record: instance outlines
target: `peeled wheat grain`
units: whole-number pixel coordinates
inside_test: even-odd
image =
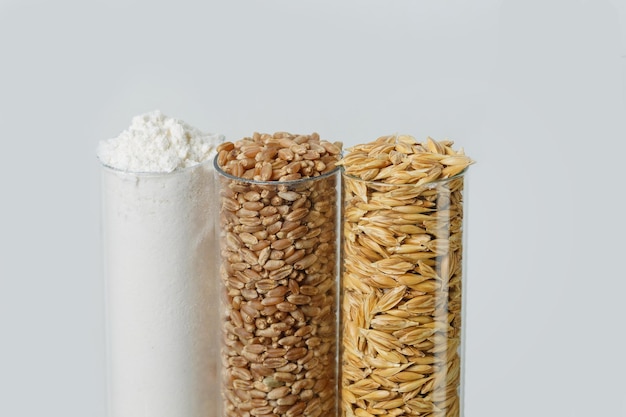
[[[222,303],[222,390],[224,415],[236,417],[253,416],[311,416],[334,415],[336,407],[335,367],[336,317],[336,229],[337,175],[333,175],[341,150],[341,144],[322,141],[318,135],[293,135],[283,131],[270,135],[257,133],[234,143],[224,142],[218,149],[217,166],[228,175],[220,173],[220,220]]]

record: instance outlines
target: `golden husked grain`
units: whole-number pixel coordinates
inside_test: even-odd
[[[474,162],[460,151],[456,151],[452,148],[453,142],[449,141],[436,141],[429,137],[425,144],[418,143],[415,139],[409,136],[385,136],[367,144],[359,145],[349,149],[350,153],[339,162],[344,168],[346,174],[365,180],[383,181],[388,184],[424,184],[456,175],[465,169]],[[372,178],[368,178],[372,175],[368,171],[373,168],[383,168]],[[405,165],[398,165],[406,159],[412,162]],[[382,148],[388,152],[381,152]],[[381,155],[387,157],[381,159]],[[360,196],[364,193],[356,193]],[[366,176],[362,175],[367,172]]]
[[[461,149],[453,150],[451,141],[436,141],[430,137],[421,143],[409,136],[382,136],[372,142],[356,146],[338,163],[344,167],[343,186],[343,237],[341,374],[341,415],[346,417],[385,415],[455,417],[459,415],[461,370],[459,353],[461,325],[461,277],[463,198],[463,173],[472,162]]]

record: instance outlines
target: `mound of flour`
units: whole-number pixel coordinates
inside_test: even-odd
[[[117,137],[100,141],[97,152],[98,157],[103,164],[116,169],[129,172],[169,172],[199,164],[211,158],[215,148],[223,139],[222,135],[204,133],[180,120],[168,117],[161,112],[157,110],[133,118],[131,126]]]
[[[97,153],[102,163],[113,169],[102,169],[103,215],[103,242],[106,290],[108,379],[108,406],[110,415],[117,417],[202,417],[215,416],[219,395],[218,385],[219,341],[217,307],[219,300],[216,284],[219,280],[215,266],[216,246],[214,231],[215,214],[212,203],[216,194],[213,178],[213,164],[201,163],[214,157],[222,136],[203,133],[182,122],[155,111],[133,118],[131,126],[118,137],[100,142]]]

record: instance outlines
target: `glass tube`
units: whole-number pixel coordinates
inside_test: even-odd
[[[231,417],[270,415],[275,416],[335,416],[337,403],[337,314],[338,258],[337,229],[339,169],[317,177],[284,182],[276,181],[264,182],[247,180],[227,174],[216,163],[215,168],[219,189],[220,297],[221,305],[221,387],[223,415]]]
[[[419,186],[410,184],[394,185],[363,180],[344,174],[342,202],[342,243],[340,359],[341,417],[380,415],[401,416],[459,417],[463,415],[463,283],[464,239],[463,229],[464,209],[464,172],[454,177]]]
[[[215,405],[219,397],[217,383],[218,345],[215,339],[217,310],[214,224],[211,201],[214,195],[214,181],[211,161],[169,173],[140,173],[124,172],[102,165],[102,225],[105,273],[108,401],[108,417],[218,417]]]

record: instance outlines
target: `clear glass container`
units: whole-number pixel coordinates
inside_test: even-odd
[[[458,417],[463,415],[463,335],[464,243],[463,225],[464,213],[464,172],[453,177],[418,186],[409,184],[395,185],[366,181],[343,174],[342,199],[342,244],[340,354],[341,417],[380,415],[400,416]]]
[[[214,197],[214,177],[211,161],[169,173],[128,173],[102,165],[102,226],[105,274],[108,401],[108,417],[218,417],[215,405],[219,399],[217,384],[218,344],[215,340],[217,309],[214,224],[211,201]]]
[[[216,157],[215,168],[219,191],[218,209],[220,318],[222,415],[231,417],[256,416],[335,416],[337,411],[337,366],[338,210],[339,168],[321,176],[285,182],[247,180],[227,174],[218,166]]]

